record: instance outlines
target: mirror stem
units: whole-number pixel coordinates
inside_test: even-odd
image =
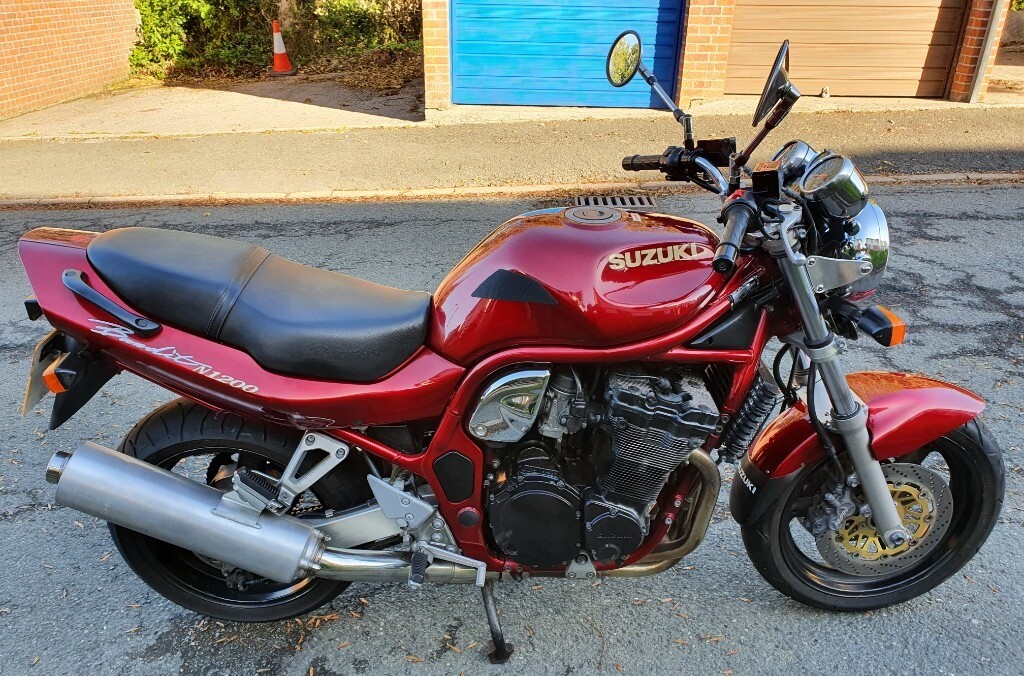
[[[741,153],[732,156],[730,170],[730,192],[739,189],[739,180],[742,168],[746,165],[757,148],[772,130],[776,128],[781,123],[791,110],[801,95],[793,84],[787,84],[785,91],[781,92],[781,99],[768,117],[765,123],[748,145]]]
[[[653,73],[641,62],[638,67],[638,71],[645,81],[672,112],[675,118],[684,127],[684,144],[687,150],[692,150],[694,147],[694,134],[693,130],[692,117],[680,109],[664,89]]]

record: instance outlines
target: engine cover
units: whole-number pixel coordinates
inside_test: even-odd
[[[579,492],[565,481],[559,469],[541,448],[525,448],[504,483],[492,491],[489,498],[489,519],[493,537],[503,552],[523,565],[541,568],[551,568],[566,565],[578,555],[581,545],[580,509],[581,497]]]
[[[584,538],[585,547],[596,561],[604,563],[621,563],[642,544],[647,533],[646,519],[633,508],[612,503],[588,489],[584,504],[583,515],[585,523]]]

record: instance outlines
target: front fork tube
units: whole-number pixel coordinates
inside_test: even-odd
[[[802,320],[805,334],[805,353],[814,363],[832,403],[832,427],[842,438],[872,513],[872,518],[888,547],[898,547],[909,539],[893,500],[880,464],[872,455],[867,425],[868,412],[865,406],[856,400],[848,384],[840,360],[835,337],[821,317],[813,290],[804,267],[787,258],[783,247],[770,251],[778,261],[782,274],[788,285]],[[808,396],[814,396],[814,383],[809,383]]]

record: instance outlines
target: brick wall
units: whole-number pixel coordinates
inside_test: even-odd
[[[987,63],[979,65],[985,38],[993,18],[995,0],[972,0],[967,8],[968,15],[963,37],[963,41],[952,72],[949,96],[950,100],[968,103],[973,82],[979,75],[984,78],[980,92],[984,92],[990,77],[1010,2],[1004,3],[1002,15],[995,18],[998,22],[993,40],[993,45]]]
[[[0,118],[70,99],[94,91],[129,75],[128,56],[136,38],[136,16],[133,0],[0,0]]]
[[[684,108],[695,100],[722,98],[724,94],[727,62],[729,55],[735,0],[689,0],[686,4],[686,9],[683,21],[683,53],[680,63],[678,101]]]
[[[425,107],[429,109],[445,109],[451,105],[451,79],[450,75],[451,65],[450,57],[448,0],[422,0],[425,86]]]

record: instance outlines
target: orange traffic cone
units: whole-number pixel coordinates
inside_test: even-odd
[[[273,20],[273,64],[270,70],[270,74],[274,76],[288,76],[296,74],[297,68],[293,66],[287,54],[278,21]]]

